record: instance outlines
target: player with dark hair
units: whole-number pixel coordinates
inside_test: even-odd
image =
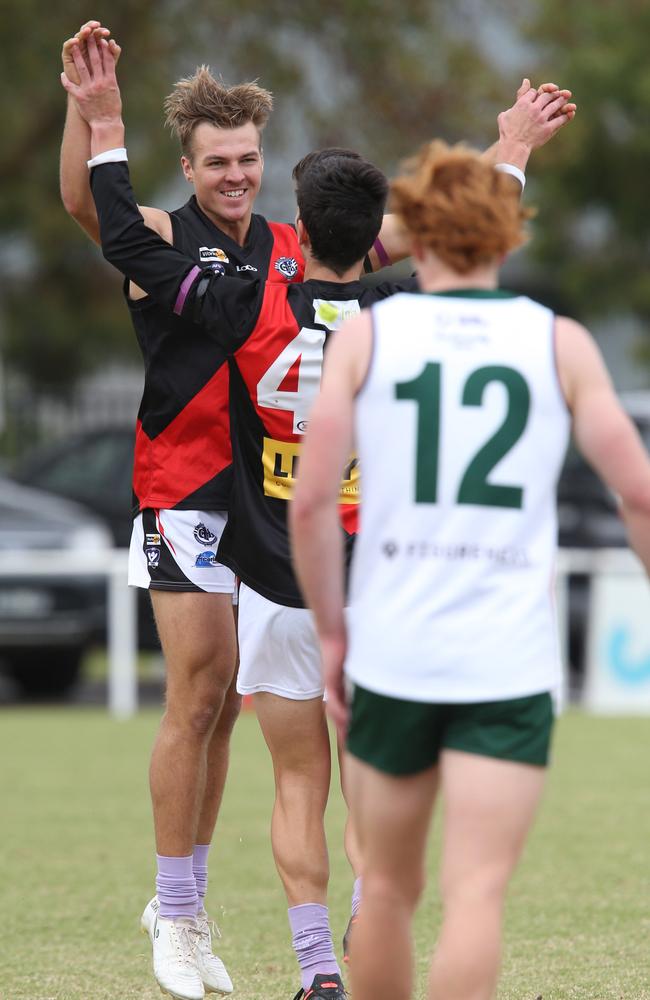
[[[294,559],[305,596],[318,624],[329,710],[348,749],[345,762],[351,812],[361,851],[364,895],[350,954],[354,1000],[408,1000],[413,991],[411,920],[424,883],[427,834],[437,797],[444,801],[440,878],[443,918],[430,969],[430,1000],[492,1000],[497,989],[504,896],[535,814],[544,783],[560,671],[552,583],[556,538],[555,489],[571,426],[579,448],[619,498],[631,543],[650,572],[650,461],[637,432],[617,400],[597,348],[586,329],[527,298],[498,289],[498,269],[504,256],[523,241],[526,213],[508,183],[471,150],[433,142],[392,183],[392,204],[411,240],[421,293],[395,296],[352,319],[334,338],[325,363],[321,392],[311,413],[291,515]],[[348,609],[344,612],[344,562],[337,521],[338,482],[351,448],[357,449],[363,473],[363,520],[354,553]]]

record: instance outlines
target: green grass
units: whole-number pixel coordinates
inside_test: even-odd
[[[148,941],[137,934],[139,914],[152,892],[154,869],[146,769],[158,713],[146,711],[127,723],[115,723],[101,710],[42,709],[4,709],[0,714],[0,905],[3,935],[0,950],[0,999],[11,1000],[152,1000],[160,996],[151,974]],[[596,719],[572,712],[559,723],[555,745],[555,760],[541,814],[509,896],[501,1000],[650,1000],[650,719]],[[254,717],[245,713],[236,729],[228,788],[212,853],[209,907],[224,932],[219,946],[241,1000],[287,1000],[299,986],[290,948],[285,903],[272,860],[268,833],[273,775]],[[351,879],[341,849],[343,814],[339,794],[333,791],[328,814],[332,877],[330,904],[335,938],[338,943],[347,919]],[[417,917],[416,934],[420,998],[428,954],[440,919],[433,874]],[[434,871],[438,840],[434,838],[430,868]]]

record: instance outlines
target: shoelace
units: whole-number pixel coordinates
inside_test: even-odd
[[[205,917],[197,917],[197,929],[195,933],[198,933],[197,947],[204,952],[212,954],[212,938],[221,939],[221,933],[217,925],[212,919]]]
[[[177,955],[182,962],[187,965],[194,966],[194,955],[199,943],[200,931],[197,927],[182,925],[174,922],[172,926],[172,938]]]

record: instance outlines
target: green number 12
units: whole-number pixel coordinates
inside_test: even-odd
[[[519,372],[509,366],[482,366],[470,374],[464,385],[461,402],[463,406],[481,406],[485,389],[491,382],[499,382],[505,387],[508,397],[507,412],[501,425],[477,452],[467,467],[461,481],[457,496],[457,503],[521,509],[524,489],[519,486],[493,484],[487,481],[490,472],[515,445],[526,429],[530,408],[530,392],[527,382]],[[415,496],[416,503],[433,503],[437,502],[440,424],[441,368],[440,363],[428,363],[416,379],[395,385],[395,395],[398,400],[414,400],[418,405],[416,459]]]

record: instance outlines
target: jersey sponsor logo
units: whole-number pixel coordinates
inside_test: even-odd
[[[298,442],[287,442],[265,437],[262,456],[263,468],[263,486],[265,495],[276,499],[287,500],[291,499],[295,483],[302,444]],[[348,504],[358,504],[360,499],[360,490],[358,460],[352,457],[344,473],[339,496],[339,503]]]
[[[218,540],[217,536],[203,523],[199,522],[195,527],[193,532],[195,540],[201,544],[206,545],[204,546],[214,545]]]
[[[158,533],[147,533],[145,537],[147,546],[161,546],[161,535]]]
[[[202,263],[207,263],[213,261],[227,263],[229,263],[229,258],[225,252],[221,249],[216,247],[211,248],[204,246],[199,247],[199,261]]]
[[[292,279],[298,272],[299,267],[296,258],[283,256],[276,260],[274,266],[275,270],[288,280]]]
[[[236,269],[237,272],[253,272],[257,273],[258,269],[254,266],[249,264],[244,264],[246,265],[237,266]]]
[[[528,569],[532,564],[531,558],[527,549],[517,545],[485,546],[475,543],[447,543],[437,542],[430,539],[404,539],[399,543],[392,539],[381,542],[381,552],[390,560],[397,556],[410,560],[442,560],[455,563],[486,562],[493,564],[501,569]]]
[[[313,302],[316,322],[325,326],[329,331],[337,331],[343,323],[359,314],[361,309],[358,299],[344,300],[333,300],[314,299]]]
[[[197,568],[203,568],[214,567],[219,565],[217,561],[216,554],[214,551],[208,550],[209,551],[202,552],[197,555],[194,565]]]
[[[150,546],[144,549],[147,560],[148,568],[153,569],[157,568],[160,562],[161,551],[159,547]]]

